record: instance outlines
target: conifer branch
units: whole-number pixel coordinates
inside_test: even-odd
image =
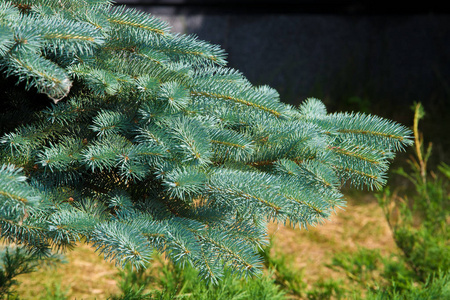
[[[168,25],[160,20],[149,16],[150,15],[145,13],[134,9],[127,8],[124,6],[115,6],[112,10],[107,18],[109,22],[120,25],[132,27],[145,30],[151,32],[158,34],[163,35],[167,33],[169,29]]]
[[[240,71],[227,67],[225,50],[195,36],[172,33],[168,24],[146,13],[113,4],[108,0],[3,0],[0,4],[0,71],[23,86],[5,85],[5,97],[11,102],[12,116],[17,108],[26,106],[35,109],[30,115],[0,126],[5,129],[0,135],[0,238],[26,246],[31,251],[44,255],[52,249],[69,250],[80,241],[92,242],[97,251],[120,266],[130,263],[136,267],[145,266],[155,249],[183,267],[186,262],[196,267],[203,279],[217,283],[228,267],[244,276],[258,275],[263,267],[256,248],[267,244],[266,223],[271,220],[305,227],[320,223],[345,202],[340,189],[345,182],[356,188],[379,189],[385,184],[388,167],[395,153],[412,144],[412,132],[406,127],[380,117],[358,113],[328,113],[324,104],[318,99],[310,98],[297,107],[282,103],[277,91],[267,86],[254,86]],[[46,94],[54,103],[35,102],[34,92]],[[19,91],[24,85],[28,92]]]

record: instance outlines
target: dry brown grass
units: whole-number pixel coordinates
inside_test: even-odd
[[[334,254],[340,252],[355,252],[361,247],[379,250],[381,254],[393,253],[396,248],[390,229],[385,219],[382,211],[374,197],[370,195],[363,195],[357,201],[349,199],[345,210],[340,210],[322,225],[304,230],[300,230],[275,224],[269,225],[269,231],[274,239],[274,246],[272,252],[285,254],[291,261],[294,267],[303,270],[304,279],[309,286],[320,279],[334,279],[343,278],[344,275],[330,269],[326,265],[331,263]]]
[[[356,251],[360,247],[379,250],[382,254],[392,253],[395,249],[395,244],[391,233],[382,211],[373,196],[365,194],[357,195],[358,200],[349,200],[346,210],[340,210],[322,225],[304,230],[295,229],[275,224],[270,224],[269,233],[273,236],[274,244],[272,251],[285,254],[292,263],[293,267],[303,270],[304,278],[308,286],[321,279],[344,279],[345,275],[326,267],[331,261],[333,254],[343,251],[350,252]],[[105,261],[95,253],[93,249],[86,245],[82,245],[66,255],[68,262],[55,268],[46,268],[28,275],[19,276],[20,285],[18,291],[22,299],[41,299],[47,294],[46,287],[51,290],[53,285],[60,285],[63,290],[67,290],[69,299],[107,299],[110,295],[119,293],[117,285],[118,271],[113,264]]]
[[[65,256],[68,263],[64,264],[59,264],[56,268],[50,267],[43,268],[34,273],[18,276],[20,283],[18,290],[21,299],[43,299],[47,294],[47,289],[54,290],[56,286],[61,286],[61,291],[67,292],[68,299],[106,299],[111,295],[119,292],[116,281],[118,277],[118,271],[114,264],[106,262],[103,258],[97,255],[92,248],[85,244],[76,247],[74,251],[68,252]]]

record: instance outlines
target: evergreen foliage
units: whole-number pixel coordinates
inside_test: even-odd
[[[419,130],[419,122],[426,114],[421,103],[416,103],[413,108],[415,113],[413,126],[415,142],[414,153],[408,161],[409,166],[408,170],[401,168],[396,171],[403,179],[407,179],[406,189],[391,189],[387,187],[382,194],[377,196],[393,234],[394,239],[403,256],[405,262],[409,268],[415,281],[424,283],[440,276],[446,277],[448,289],[450,295],[450,285],[449,281],[450,275],[450,233],[449,229],[450,219],[450,167],[444,163],[438,165],[439,171],[430,170],[428,163],[432,153],[432,143],[425,147],[423,135]],[[398,283],[397,288],[402,287]]]
[[[385,182],[389,163],[396,153],[412,143],[410,130],[392,121],[361,113],[328,113],[322,102],[312,98],[295,107],[282,103],[277,92],[268,86],[253,86],[240,71],[226,67],[226,54],[221,48],[192,36],[172,33],[168,24],[146,13],[116,5],[107,0],[1,0],[0,5],[0,59],[2,95],[4,106],[0,128],[0,222],[2,239],[26,246],[33,253],[47,255],[51,249],[69,249],[79,242],[91,242],[101,254],[121,265],[145,266],[154,250],[164,253],[179,265],[192,264],[203,278],[215,283],[223,274],[225,265],[244,276],[258,274],[263,266],[257,247],[267,244],[266,225],[268,221],[286,222],[301,227],[318,224],[345,203],[340,189],[345,182],[356,188],[380,189]]]
[[[63,258],[56,255],[45,257],[43,260],[36,256],[28,253],[20,247],[8,246],[2,248],[0,251],[0,299],[19,299],[17,293],[14,289],[19,283],[16,278],[20,275],[35,272],[41,265],[45,264],[50,266],[59,263],[64,262]]]
[[[19,248],[14,249],[13,251],[7,247],[0,253],[1,257],[0,274],[0,296],[2,299],[6,299],[5,296],[9,298],[15,294],[11,287],[18,284],[15,278],[19,275],[34,272],[36,265],[36,261],[31,256],[27,255]]]
[[[117,295],[113,295],[107,299],[114,300],[131,300],[158,299],[162,300],[183,299],[190,299],[207,300],[211,299],[224,300],[234,299],[251,300],[255,299],[270,300],[283,300],[290,299],[286,292],[273,280],[271,271],[259,277],[250,278],[246,280],[240,278],[230,270],[226,270],[220,282],[215,285],[211,285],[199,278],[197,270],[190,266],[186,266],[182,268],[166,261],[162,260],[160,256],[154,256],[158,266],[150,266],[146,269],[134,270],[128,264],[120,271],[118,285],[120,291]]]

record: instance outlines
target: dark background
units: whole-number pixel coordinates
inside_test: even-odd
[[[115,2],[146,11],[170,23],[174,32],[197,35],[200,39],[221,45],[228,54],[229,66],[241,70],[255,85],[266,84],[278,89],[283,102],[297,105],[310,96],[323,100],[330,111],[351,110],[368,112],[396,120],[408,126],[412,124],[413,111],[408,108],[415,102],[422,101],[428,114],[421,124],[427,140],[434,142],[434,152],[437,160],[448,161],[447,149],[450,145],[450,140],[446,135],[450,127],[450,12],[444,1],[316,1],[258,0],[254,1],[190,0],[123,0]]]

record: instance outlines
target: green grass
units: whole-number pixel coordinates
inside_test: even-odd
[[[267,286],[269,281],[264,280],[274,280],[282,289],[288,299],[309,299],[315,295],[338,294],[342,292],[340,285],[347,280],[346,276],[328,267],[334,255],[343,251],[354,253],[361,247],[367,247],[373,249],[380,249],[381,253],[390,253],[395,252],[395,245],[382,211],[377,204],[376,199],[363,193],[359,199],[349,199],[348,205],[345,210],[341,210],[323,225],[299,230],[275,224],[270,224],[269,231],[273,241],[272,247],[267,249],[271,262],[267,262],[266,276],[263,281],[252,283],[256,286],[263,283]],[[18,277],[20,284],[17,290],[22,299],[52,299],[50,294],[64,294],[67,299],[104,299],[121,293],[120,283],[124,275],[111,263],[105,261],[95,253],[93,249],[87,245],[80,245],[66,255],[67,264],[61,264],[56,267],[44,267],[31,274],[22,275]],[[159,279],[168,277],[166,262],[162,259],[155,259],[143,275],[152,279],[146,285],[146,294],[153,289],[162,291],[162,284]],[[182,290],[185,295],[192,292],[194,283],[190,282],[190,288]],[[237,288],[239,284],[231,277],[232,287]],[[185,276],[192,276],[192,270],[188,270]]]

